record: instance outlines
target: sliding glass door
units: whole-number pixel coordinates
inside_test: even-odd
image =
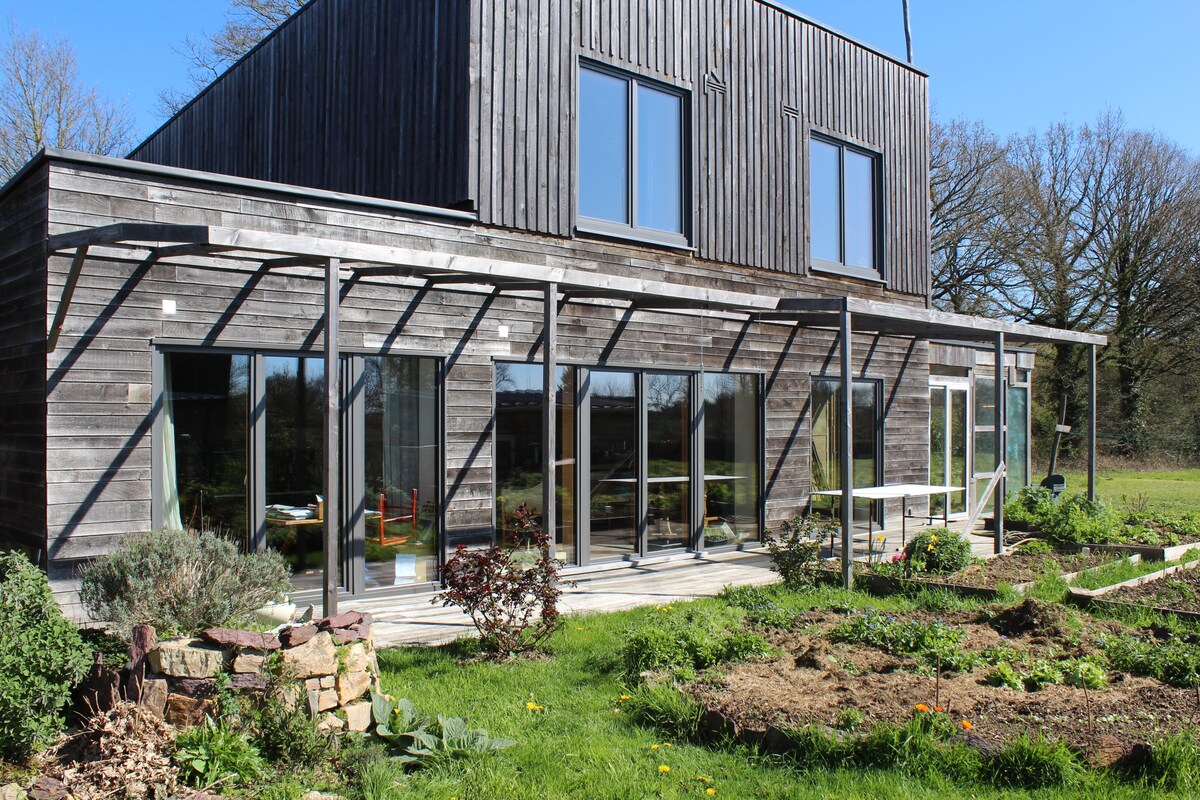
[[[636,375],[632,372],[592,370],[589,374],[590,454],[589,506],[590,510],[590,561],[601,561],[621,558],[638,552],[640,509],[639,406]]]
[[[644,550],[648,553],[688,549],[692,533],[691,494],[691,440],[692,418],[690,376],[679,374],[646,373],[643,378],[646,387],[647,507],[647,539]]]
[[[968,417],[968,382],[964,380],[932,384],[930,388],[930,456],[929,481],[934,484],[965,487],[960,491],[930,497],[930,515],[961,515],[967,512],[967,491],[969,472],[969,433],[971,429]]]

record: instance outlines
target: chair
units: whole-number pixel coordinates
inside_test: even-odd
[[[388,537],[386,527],[388,523],[409,521],[414,535],[418,525],[418,495],[415,488],[411,491],[410,502],[406,505],[393,505],[388,503],[386,493],[380,493],[378,500],[378,507],[379,515],[378,520],[379,528],[378,543],[382,546],[386,547],[406,543],[412,537],[409,535]],[[389,512],[405,509],[408,513],[388,517]]]

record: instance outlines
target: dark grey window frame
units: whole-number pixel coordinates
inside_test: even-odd
[[[265,489],[265,461],[266,431],[263,402],[265,395],[265,359],[269,357],[320,357],[325,351],[320,346],[293,348],[244,342],[233,342],[215,347],[181,340],[152,340],[152,395],[155,399],[151,431],[153,455],[151,470],[151,521],[155,530],[164,526],[165,482],[160,446],[164,432],[162,396],[167,355],[177,353],[248,356],[251,362],[247,465],[248,476],[247,499],[251,509],[249,534],[254,548],[260,550],[266,546]],[[445,354],[428,351],[382,352],[364,348],[341,348],[342,378],[342,459],[351,464],[363,464],[364,407],[356,399],[362,392],[363,359],[370,357],[416,357],[433,359],[435,363],[437,438],[441,463],[438,473],[436,514],[439,540],[436,549],[439,567],[447,560],[449,547],[446,525],[446,496],[445,473],[446,443],[445,406]],[[345,518],[338,589],[352,597],[369,596],[382,592],[403,593],[427,591],[431,582],[404,587],[365,588],[365,538],[364,477],[360,468],[343,469],[343,492],[357,500],[342,505]]]
[[[577,126],[575,141],[574,178],[575,232],[692,250],[691,238],[693,209],[691,183],[693,152],[691,137],[691,94],[688,90],[581,57],[576,63],[576,120],[579,120],[579,105],[581,101],[580,77],[585,69],[622,80],[627,83],[626,174],[626,195],[629,223],[584,216],[579,213],[580,197],[581,151]],[[678,97],[680,101],[680,218],[682,231],[678,233],[638,226],[637,150],[638,116],[637,90],[640,85]]]
[[[808,149],[808,163],[811,163],[812,143],[816,141],[839,149],[839,191],[840,215],[839,246],[842,261],[832,261],[811,256],[812,204],[811,173],[807,200],[809,240],[808,244],[810,253],[809,263],[811,271],[832,274],[886,284],[883,241],[884,214],[882,153],[878,152],[814,130],[810,131]],[[845,197],[845,151],[850,151],[870,158],[872,163],[872,181],[874,233],[872,240],[875,268],[871,269],[845,264],[846,240]]]

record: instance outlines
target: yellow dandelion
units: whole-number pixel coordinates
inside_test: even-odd
[[[670,767],[666,765],[660,765],[658,768],[658,772],[661,774],[666,774],[670,772]]]
[[[576,629],[578,631],[583,631],[585,630],[583,626],[577,626]]]
[[[699,776],[695,779],[702,783],[706,784],[711,782],[710,778],[706,776]]]
[[[624,694],[619,697],[619,702],[623,702],[628,701],[632,697]]]
[[[663,746],[665,748],[671,748],[672,746],[672,744],[668,743],[663,743],[662,747]]]
[[[653,744],[649,746],[652,751],[656,751],[660,749],[660,745],[656,744]]]
[[[705,793],[709,796],[713,796],[717,794],[716,788],[711,787],[707,788]]]

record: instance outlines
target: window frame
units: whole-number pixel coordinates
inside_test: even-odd
[[[883,232],[884,222],[882,153],[812,129],[809,134],[808,153],[808,176],[807,207],[809,266],[812,271],[833,274],[886,284],[884,276],[884,261]],[[832,261],[815,257],[812,253],[812,201],[812,146],[814,141],[837,148],[839,168],[839,228],[838,232],[840,261]],[[875,268],[867,268],[846,264],[846,182],[845,155],[847,151],[869,158],[872,165],[872,208],[874,228],[871,244]]]
[[[682,249],[692,249],[691,238],[693,209],[692,190],[691,94],[689,90],[581,57],[576,63],[576,121],[574,171],[574,202],[575,232],[667,246]],[[625,185],[628,222],[619,222],[581,214],[582,168],[582,151],[578,121],[581,117],[582,101],[581,81],[585,70],[621,80],[626,83],[626,119],[625,144],[626,164]],[[681,231],[677,233],[638,225],[638,88],[642,86],[680,99],[680,179],[679,194]]]

